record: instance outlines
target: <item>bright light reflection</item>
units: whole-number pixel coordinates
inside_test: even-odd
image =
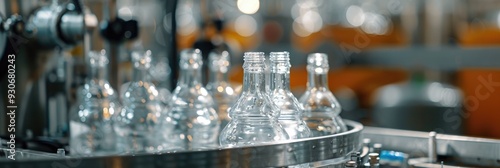
[[[157,89],[153,86],[150,86],[149,90],[150,90],[152,95],[157,96],[158,96],[159,92],[158,94],[158,90],[155,90]]]
[[[112,115],[114,114],[114,108],[109,108],[109,114]]]
[[[185,14],[180,14],[176,17],[178,17],[177,22],[178,20],[178,25],[179,29],[178,30],[179,34],[184,35],[188,35],[196,31],[197,30],[197,26],[195,20],[195,19],[192,13],[183,13]]]
[[[364,14],[366,19],[362,26],[362,30],[367,33],[369,34],[373,34],[382,35],[387,33],[389,28],[389,23],[390,21],[383,16],[379,14],[367,12]]]
[[[108,119],[109,119],[111,115],[110,114],[108,110],[108,108],[104,107],[103,110],[103,118],[107,120]]]
[[[179,137],[179,138],[183,140],[184,138],[185,140],[185,135],[184,134],[180,134]]]
[[[442,96],[441,88],[442,90],[442,85],[440,83],[434,82],[430,84],[428,90],[427,89],[427,94],[429,98],[432,102],[436,102],[437,103],[441,100],[443,95]]]
[[[118,11],[118,15],[123,19],[126,21],[131,20],[132,18],[132,10],[128,7],[122,7],[124,8],[120,8]]]
[[[358,27],[362,25],[365,20],[365,15],[363,9],[358,6],[354,5],[353,5],[349,7],[348,8],[346,12],[346,18],[349,23],[350,24],[355,27]]]
[[[301,37],[305,37],[310,35],[312,33],[310,32],[305,30],[305,29],[302,25],[298,20],[301,20],[298,18],[296,19],[295,19],[293,23],[292,28],[295,34]]]
[[[130,119],[129,120],[133,118],[133,113],[127,113],[126,117],[128,118],[126,119]]]
[[[385,88],[384,87],[383,94],[381,100],[385,101],[382,103],[384,104],[388,107],[392,107],[398,104],[402,97],[402,95],[398,87],[393,85],[394,86],[389,86]]]
[[[446,97],[440,102],[445,106],[456,106],[458,100],[457,100],[459,96],[456,92],[456,91],[450,88],[445,88],[443,91],[443,97]]]
[[[125,95],[125,97],[130,97],[130,92],[126,92]]]
[[[497,16],[497,25],[500,29],[500,11]]]
[[[448,88],[439,83],[435,82],[434,82],[432,83],[431,83],[427,91],[427,95],[432,102],[440,103],[441,105],[446,106],[455,106],[459,102],[458,98],[460,95],[454,89],[450,88]]]
[[[204,125],[209,125],[210,124],[210,120],[202,116],[198,116],[197,119],[196,119],[199,124]]]
[[[238,0],[237,2],[237,6],[239,10],[243,13],[248,14],[252,14],[256,13],[259,9],[260,8],[260,4],[259,0]]]
[[[323,26],[323,22],[321,17],[318,12],[313,10],[310,10],[301,16],[301,21],[302,25],[305,29],[307,31],[311,33],[313,33],[319,31]]]
[[[315,6],[311,4],[315,4],[314,3],[304,2],[294,7],[296,8],[292,10],[292,15],[294,19],[294,21],[292,27],[293,30],[296,35],[303,37],[309,36],[311,34],[320,31],[323,26],[323,19],[319,13],[318,12]]]
[[[240,15],[235,21],[235,29],[238,34],[242,36],[247,37],[253,35],[257,30],[257,24],[256,20],[252,17],[248,15]]]
[[[226,90],[227,94],[232,95],[234,94],[234,90],[230,87],[227,87]]]

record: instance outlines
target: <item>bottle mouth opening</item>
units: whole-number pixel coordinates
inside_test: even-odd
[[[200,58],[202,53],[201,50],[197,49],[189,48],[191,49],[185,49],[181,51],[181,58],[186,57],[197,57],[199,56]]]
[[[290,53],[285,51],[283,52],[271,52],[270,55],[270,61],[279,61],[288,62],[290,59],[289,54]]]
[[[263,52],[245,52],[244,55],[244,61],[247,62],[264,62],[265,60],[265,53]]]
[[[181,51],[181,55],[180,62],[179,62],[181,66],[180,67],[185,69],[189,68],[194,69],[200,68],[203,64],[202,55],[201,51],[198,49],[184,49],[186,50]]]
[[[230,60],[229,55],[227,51],[219,52],[214,52],[214,51],[209,54],[209,61],[208,66],[209,64],[209,69],[213,71],[222,71],[226,72],[227,70],[230,66]]]
[[[90,51],[88,54],[88,60],[91,66],[99,67],[103,67],[109,63],[109,61],[106,55],[106,51],[104,50],[100,50],[102,51]]]
[[[314,67],[329,68],[329,65],[328,58],[327,54],[323,53],[311,53],[313,54],[309,54],[307,60],[308,66]]]
[[[209,61],[221,60],[225,60],[229,61],[230,60],[229,53],[226,51],[219,52],[213,51],[211,53],[210,51],[209,57]]]
[[[149,68],[152,60],[152,54],[150,50],[145,50],[147,51],[134,51],[131,53],[132,57],[132,60],[134,64],[134,67],[139,68]]]

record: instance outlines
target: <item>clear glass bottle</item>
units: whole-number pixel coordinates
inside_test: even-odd
[[[271,98],[281,111],[278,119],[281,124],[284,128],[291,139],[308,138],[311,134],[311,130],[307,126],[302,117],[303,109],[302,105],[298,101],[296,97],[294,96],[290,90],[290,69],[291,65],[289,61],[290,60],[288,52],[270,52],[270,94]]]
[[[152,80],[159,92],[159,99],[162,103],[163,105],[168,107],[169,102],[171,98],[171,93],[169,89],[171,88],[170,82],[171,78],[171,70],[169,65],[169,61],[167,55],[168,54],[164,52],[160,52],[160,53],[152,58],[152,64],[150,70],[149,68],[149,73],[151,76]]]
[[[219,131],[220,123],[215,107],[215,103],[212,97],[204,87],[202,81],[202,66],[203,64],[200,50],[196,49],[189,49],[181,52],[181,56],[179,64],[180,70],[178,83],[172,94],[172,97],[170,105],[171,109],[168,114],[168,120],[172,122],[174,128],[169,133],[170,150],[193,150],[214,148],[217,147],[217,139]]]
[[[210,76],[208,84],[207,83],[206,88],[213,97],[218,107],[217,111],[219,119],[221,122],[221,130],[226,126],[230,119],[228,115],[228,110],[232,105],[235,101],[237,97],[237,94],[231,85],[228,80],[228,72],[230,68],[230,59],[229,54],[226,50],[222,52],[211,52],[209,55],[209,65],[208,65],[210,72]]]
[[[222,147],[229,147],[255,145],[275,142],[289,139],[288,135],[277,119],[280,114],[280,110],[272,101],[266,92],[265,67],[265,55],[261,52],[247,52],[244,56],[244,62],[243,66],[244,72],[244,79],[243,90],[239,98],[229,111],[229,115],[231,120],[221,133],[219,140]]]
[[[337,100],[328,87],[328,78],[327,78],[329,69],[328,58],[326,54],[322,53],[313,53],[308,56],[307,61],[308,80],[307,85],[307,90],[299,100],[299,102],[304,106],[304,119],[311,130],[314,136],[320,136],[333,134],[347,131],[347,128],[343,121],[340,117],[341,107]]]
[[[118,94],[111,86],[107,80],[107,68],[108,60],[103,49],[99,52],[93,51],[88,54],[89,72],[87,81],[77,94],[77,102],[72,108],[70,116],[70,151],[72,155],[105,155],[119,152],[115,144],[117,138],[113,128],[113,120],[115,115],[119,112],[120,108]]]
[[[128,152],[156,152],[165,150],[167,146],[166,140],[165,127],[164,129],[165,116],[163,113],[162,108],[164,108],[158,98],[159,94],[154,84],[149,80],[148,73],[148,68],[150,68],[151,56],[151,51],[135,51],[131,53],[134,68],[132,81],[129,83],[128,87],[123,95],[123,107],[116,119],[115,129],[120,137],[118,143],[120,148]]]

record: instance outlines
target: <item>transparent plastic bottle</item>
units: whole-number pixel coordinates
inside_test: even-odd
[[[129,84],[123,96],[123,107],[116,119],[115,129],[120,137],[118,141],[119,147],[123,149],[127,152],[156,152],[165,150],[168,144],[166,143],[165,124],[165,115],[161,108],[164,108],[158,98],[159,93],[154,84],[149,80],[148,73],[148,68],[150,67],[151,57],[151,51],[135,51],[131,53],[134,69],[132,81]]]
[[[228,125],[223,130],[219,138],[222,147],[229,147],[255,145],[275,142],[289,139],[288,135],[277,119],[280,114],[280,110],[272,101],[266,92],[265,79],[265,55],[261,52],[247,52],[244,56],[244,63],[243,67],[244,71],[244,79],[243,90],[239,98],[229,111],[229,115],[231,119]]]
[[[214,148],[218,146],[217,140],[220,124],[217,113],[214,108],[215,107],[215,103],[212,97],[204,87],[201,79],[203,63],[200,50],[196,49],[189,49],[181,52],[181,56],[179,64],[180,71],[178,84],[172,94],[171,105],[170,103],[171,110],[168,114],[168,120],[172,122],[174,127],[169,133],[170,150],[194,150]]]
[[[299,100],[299,102],[304,106],[304,119],[311,130],[314,136],[320,136],[333,134],[347,131],[347,128],[343,121],[340,117],[341,107],[337,100],[328,87],[328,78],[327,78],[329,69],[328,58],[326,54],[322,53],[313,53],[308,56],[307,61],[308,80],[307,85],[307,90]]]
[[[237,94],[231,85],[228,80],[228,72],[230,68],[230,59],[229,54],[226,50],[222,52],[211,52],[209,55],[209,65],[208,65],[210,72],[210,76],[208,84],[207,83],[206,88],[213,97],[218,107],[217,111],[219,119],[221,122],[221,130],[226,126],[230,119],[228,115],[228,110],[236,100]]]
[[[70,117],[70,151],[72,155],[105,155],[119,152],[115,143],[117,138],[113,128],[113,122],[114,118],[120,109],[118,94],[111,86],[107,80],[107,68],[108,60],[103,49],[99,52],[93,51],[88,54],[89,70],[89,76],[86,83],[84,85],[78,92],[77,97],[77,103],[72,107]]]
[[[291,65],[289,61],[290,60],[288,52],[270,52],[270,94],[271,98],[281,111],[280,115],[278,119],[281,124],[284,128],[291,139],[308,138],[311,134],[311,130],[307,126],[302,117],[303,109],[302,105],[298,101],[296,97],[294,96],[290,90],[290,69]]]

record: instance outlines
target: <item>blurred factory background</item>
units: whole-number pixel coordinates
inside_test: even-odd
[[[69,108],[75,100],[75,89],[82,85],[87,74],[84,56],[87,51],[105,49],[110,57],[110,81],[115,89],[120,90],[120,86],[131,79],[132,67],[129,54],[132,49],[147,49],[152,51],[154,60],[150,75],[159,86],[170,89],[176,84],[178,54],[180,50],[193,47],[200,48],[206,56],[210,50],[222,47],[230,51],[233,66],[229,77],[236,87],[241,84],[243,72],[241,67],[243,51],[290,51],[292,65],[291,88],[298,98],[305,90],[307,78],[305,64],[307,53],[322,52],[329,54],[331,65],[329,80],[330,87],[343,106],[342,118],[360,121],[363,125],[493,138],[500,138],[500,49],[500,2],[493,0],[334,0],[168,0],[85,0],[81,1],[5,0],[0,3],[2,23],[0,47],[3,52],[0,88],[7,88],[6,54],[17,54],[17,78],[16,97],[18,102],[17,125],[19,136],[39,136],[58,137],[67,136],[67,115]],[[0,135],[6,135],[8,120],[2,117],[0,123]],[[53,18],[61,18],[57,28],[52,27]],[[2,96],[0,103],[7,104],[6,96]],[[59,7],[69,2],[78,5]],[[7,95],[6,90],[0,89],[1,95]],[[2,115],[8,110],[1,105]]]

